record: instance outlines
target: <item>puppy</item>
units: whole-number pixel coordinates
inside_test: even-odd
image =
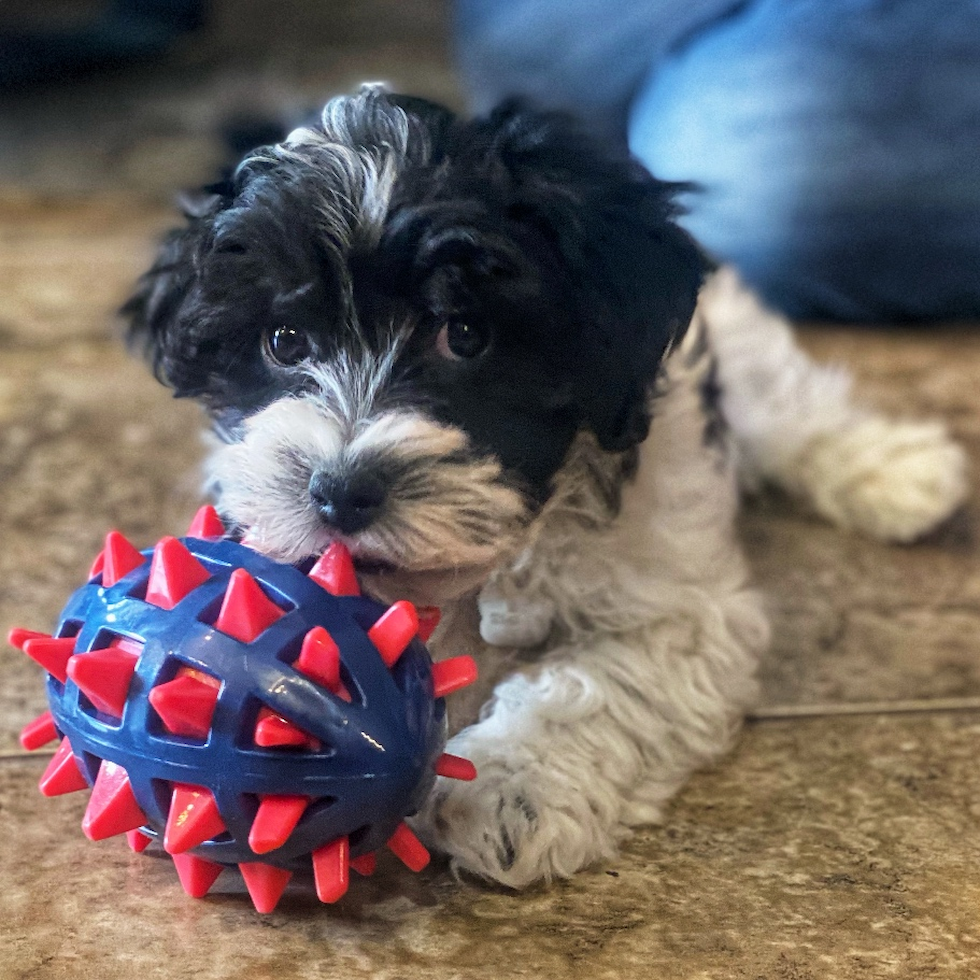
[[[712,271],[698,247],[675,223],[674,186],[656,181],[621,148],[599,143],[564,118],[506,105],[486,118],[467,121],[434,104],[371,88],[328,103],[318,121],[248,155],[229,178],[194,199],[127,308],[133,337],[177,395],[201,400],[220,439],[209,460],[210,486],[222,512],[250,544],[283,561],[301,561],[340,539],[350,549],[367,592],[438,606],[478,593],[482,638],[490,645],[529,648],[523,669],[501,681],[477,722],[454,736],[448,748],[475,761],[480,775],[472,784],[440,780],[415,826],[459,868],[516,888],[610,858],[631,827],[655,821],[688,775],[727,749],[756,693],[755,668],[767,642],[768,625],[732,529],[740,488],[775,483],[833,522],[886,540],[911,541],[940,523],[965,498],[964,457],[936,424],[896,424],[852,405],[846,375],[811,364],[782,320],[761,307],[730,270]]]

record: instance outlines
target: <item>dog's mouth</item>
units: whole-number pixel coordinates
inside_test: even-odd
[[[391,574],[406,570],[389,560],[374,556],[360,556],[352,555],[355,571],[358,576],[373,576]]]
[[[406,599],[420,606],[438,606],[474,592],[482,586],[494,566],[484,564],[415,566],[400,564],[386,557],[353,549],[352,558],[355,571],[364,591],[385,602]]]
[[[399,561],[381,553],[367,549],[357,541],[338,537],[337,541],[345,546],[350,553],[356,575],[364,592],[383,602],[390,603],[404,599],[418,606],[438,606],[478,592],[499,562],[499,555],[485,561],[417,564]],[[295,566],[307,574],[320,556],[319,548],[316,553],[295,561]],[[262,551],[261,545],[246,532],[243,536],[243,543]]]

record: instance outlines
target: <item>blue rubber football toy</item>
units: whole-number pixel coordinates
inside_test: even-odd
[[[225,866],[238,865],[257,910],[271,912],[295,870],[311,867],[319,900],[333,903],[347,891],[350,868],[369,875],[378,850],[386,846],[414,871],[426,866],[429,854],[402,820],[417,811],[439,776],[474,779],[473,764],[443,752],[446,738],[445,696],[476,679],[475,663],[465,656],[433,664],[423,644],[438,619],[400,601],[388,607],[361,595],[349,553],[336,543],[308,571],[276,562],[228,539],[213,508],[200,510],[185,539],[163,538],[152,551],[140,552],[116,531],[110,533],[86,583],[70,597],[53,636],[15,628],[9,640],[46,669],[49,711],[23,729],[21,744],[32,750],[60,738],[60,744],[40,782],[41,793],[52,796],[93,787],[82,827],[92,841],[125,833],[138,852],[157,839],[172,857],[185,891],[203,898]]]

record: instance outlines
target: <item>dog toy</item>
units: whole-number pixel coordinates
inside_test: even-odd
[[[471,780],[476,772],[470,761],[446,754],[445,696],[475,680],[475,662],[463,656],[433,664],[423,644],[438,620],[402,600],[388,607],[360,594],[351,555],[336,543],[308,570],[274,561],[241,544],[223,538],[225,530],[214,508],[204,507],[184,538],[164,538],[150,551],[140,552],[118,532],[110,532],[85,584],[70,597],[53,636],[14,628],[9,641],[46,669],[49,710],[24,728],[20,742],[29,750],[61,740],[39,784],[47,797],[92,787],[81,828],[94,841],[125,833],[137,853],[156,839],[173,858],[183,889],[203,898],[225,866],[238,865],[257,911],[272,912],[294,871],[311,868],[317,895],[322,902],[334,902],[347,892],[350,868],[369,875],[378,850],[385,846],[413,870],[422,870],[430,856],[402,819],[418,810],[438,775]]]

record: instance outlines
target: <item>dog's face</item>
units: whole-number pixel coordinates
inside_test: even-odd
[[[689,321],[700,282],[703,261],[693,243],[672,222],[671,193],[620,152],[605,150],[557,118],[505,107],[484,121],[463,122],[433,104],[370,90],[329,102],[318,125],[296,130],[281,143],[256,150],[223,182],[188,208],[186,227],[172,233],[127,311],[159,374],[177,393],[203,400],[223,441],[211,461],[220,508],[253,545],[282,560],[301,561],[339,538],[350,547],[369,591],[434,603],[471,590],[522,543],[579,432],[591,432],[604,451],[617,454],[639,443],[648,431],[648,388],[668,347]]]

